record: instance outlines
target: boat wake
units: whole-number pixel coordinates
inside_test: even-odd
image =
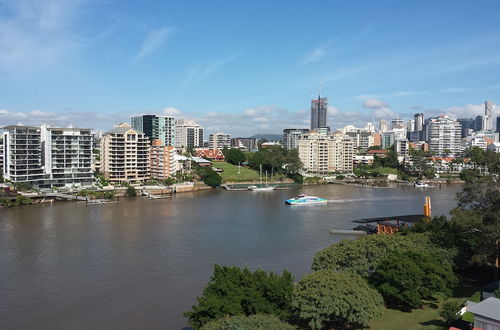
[[[408,198],[394,197],[365,197],[367,198],[362,198],[342,199],[334,199],[328,200],[329,202],[336,203],[341,203],[362,202],[369,202],[386,201],[405,200]]]

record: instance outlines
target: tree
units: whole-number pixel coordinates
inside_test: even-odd
[[[460,319],[461,317],[459,314],[460,308],[461,310],[461,305],[458,303],[449,301],[444,303],[439,315],[444,319],[447,325],[451,325],[454,322]]]
[[[216,187],[220,185],[222,183],[222,179],[221,176],[210,167],[198,167],[197,171],[199,176],[200,176],[204,183],[212,187]]]
[[[429,234],[421,234],[403,235],[399,234],[394,236],[384,235],[367,235],[355,240],[343,240],[328,247],[320,251],[315,255],[312,266],[312,270],[316,270],[328,269],[336,271],[351,271],[363,277],[367,278],[382,262],[387,255],[397,251],[405,251],[409,252],[418,251],[424,251],[450,262],[454,256],[451,252],[437,246],[431,242]]]
[[[225,147],[222,152],[223,152],[226,162],[227,162],[234,165],[238,165],[246,161],[246,156],[243,151],[237,148],[229,148]]]
[[[385,157],[385,158],[382,159],[382,162],[384,167],[397,168],[399,167],[399,162],[397,152],[394,150],[392,149],[388,151]]]
[[[193,306],[193,310],[185,313],[189,320],[190,325],[197,329],[209,321],[229,315],[273,314],[281,319],[288,319],[291,315],[291,302],[293,290],[293,277],[289,272],[285,271],[280,275],[259,270],[252,272],[246,268],[242,269],[237,267],[225,267],[216,265],[208,286],[204,290],[202,296],[198,298],[198,305]]]
[[[416,308],[422,306],[422,299],[430,298],[439,292],[447,295],[451,295],[451,290],[457,281],[450,264],[437,257],[427,253],[421,252],[411,252],[403,253],[398,251],[392,253],[384,258],[374,273],[370,275],[370,281],[382,295],[387,305],[398,308]]]
[[[138,194],[137,193],[134,187],[129,185],[126,190],[125,195],[129,197],[134,197]]]
[[[472,264],[481,264],[494,267],[495,271],[495,278],[498,278],[498,273],[500,249],[500,191],[497,189],[486,189],[476,186],[464,188],[463,192],[458,194],[458,206],[450,212],[452,215],[452,221],[456,227],[467,235],[465,239],[461,243],[466,252],[470,253],[468,261]]]
[[[205,330],[293,330],[296,328],[291,325],[280,320],[280,319],[272,315],[258,314],[256,315],[244,316],[242,315],[225,317],[207,323],[200,329]]]
[[[332,327],[344,329],[351,326],[356,327],[366,327],[371,319],[381,314],[381,307],[383,304],[383,300],[376,290],[372,289],[364,279],[357,275],[346,272],[339,272],[328,270],[323,270],[307,275],[298,282],[295,289],[292,305],[300,320],[308,325],[312,329],[320,329]]]

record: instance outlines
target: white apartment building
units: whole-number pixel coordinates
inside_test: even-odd
[[[105,179],[114,182],[140,182],[150,179],[149,158],[149,139],[145,134],[133,129],[128,123],[123,123],[115,126],[115,128],[105,133],[101,140],[101,171]]]
[[[428,135],[429,151],[434,152],[440,156],[445,156],[445,154],[449,156],[460,156],[463,149],[461,139],[461,125],[457,120],[449,118],[447,115],[443,115],[436,118],[430,119],[428,127]],[[450,154],[446,154],[449,150]]]
[[[220,133],[211,133],[209,136],[209,149],[215,150],[216,149],[220,149],[220,150],[224,149],[224,147],[230,148],[231,146],[231,135],[229,134],[218,132]]]
[[[344,134],[350,138],[354,145],[354,148],[359,152],[365,152],[369,147],[374,145],[374,138],[373,133],[371,130],[364,128],[357,128],[351,125],[348,125],[342,130]]]
[[[352,172],[353,166],[354,147],[352,141],[346,136],[341,133],[329,135],[313,132],[302,135],[298,142],[298,147],[299,157],[303,163],[304,169],[307,173],[322,174],[327,174],[333,172]]]
[[[5,179],[20,183],[27,183],[39,188],[45,188],[71,186],[89,186],[93,184],[92,159],[92,135],[89,129],[73,128],[52,128],[44,125],[40,127],[13,125],[3,128],[4,148],[5,152],[3,174]]]
[[[0,171],[3,175],[4,159],[4,155],[3,151],[4,149],[3,142],[3,135],[0,135]]]
[[[179,163],[176,156],[176,149],[172,146],[163,146],[161,140],[154,140],[149,152],[149,162],[150,166],[151,178],[162,180],[175,176],[175,175],[179,169]]]
[[[288,150],[296,149],[298,146],[298,142],[300,138],[301,135],[309,133],[309,129],[296,129],[290,128],[288,129],[284,129],[283,132],[283,147]]]
[[[180,119],[176,121],[176,133],[175,148],[184,148],[188,147],[197,148],[203,147],[203,139],[204,131],[202,127],[193,120],[187,119]]]

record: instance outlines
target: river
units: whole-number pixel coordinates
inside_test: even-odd
[[[456,205],[455,194],[463,186],[455,185],[423,190],[411,187],[380,189],[338,185],[320,185],[270,192],[230,191],[214,190],[178,194],[169,199],[151,200],[139,198],[123,198],[119,204],[86,206],[72,202],[60,202],[49,205],[26,206],[0,210],[0,329],[34,328],[39,329],[98,328],[117,329],[182,329],[187,323],[182,313],[189,310],[208,281],[215,264],[245,266],[280,272],[286,268],[298,279],[309,272],[313,256],[319,250],[345,237],[330,235],[330,228],[352,229],[352,219],[378,216],[422,213],[425,195],[431,196],[433,215],[445,214]],[[333,200],[327,205],[289,206],[283,200],[303,192]]]

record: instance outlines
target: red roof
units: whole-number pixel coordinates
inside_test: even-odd
[[[389,151],[387,150],[369,150],[368,149],[367,154],[385,154]]]
[[[221,150],[207,149],[197,149],[195,152],[195,156],[209,159],[218,160],[224,160],[225,158]]]

